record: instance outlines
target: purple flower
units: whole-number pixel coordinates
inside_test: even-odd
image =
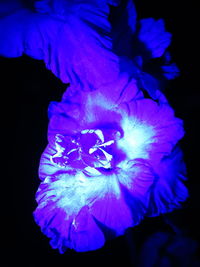
[[[46,66],[63,82],[71,85],[64,94],[61,103],[53,102],[49,108],[50,121],[48,135],[49,143],[41,158],[39,174],[41,181],[36,197],[38,204],[33,216],[45,235],[51,238],[51,245],[62,253],[68,248],[78,251],[94,250],[102,247],[107,238],[122,235],[128,227],[136,225],[146,216],[155,216],[178,207],[187,198],[187,191],[183,183],[185,176],[185,168],[180,150],[177,145],[184,133],[181,120],[174,117],[174,113],[167,103],[165,97],[159,90],[157,80],[147,73],[142,71],[142,63],[146,56],[131,48],[135,38],[144,43],[152,58],[161,57],[171,42],[171,34],[165,31],[163,20],[145,19],[141,20],[141,28],[137,37],[137,24],[135,7],[131,1],[126,1],[126,7],[117,0],[108,0],[96,1],[42,0],[35,2],[35,10],[29,9],[22,4],[12,7],[5,3],[0,22],[0,55],[8,57],[17,57],[25,54],[33,58],[43,60]],[[119,20],[113,20],[114,26],[109,19],[111,9],[109,5],[117,6],[124,11]],[[176,66],[167,64],[162,69],[168,79],[175,77],[177,73]],[[146,90],[151,97],[157,100],[159,104],[149,99],[145,99],[141,89]]]
[[[146,216],[153,216],[170,211],[180,206],[180,202],[184,201],[188,195],[183,183],[184,177],[184,167],[182,163],[182,156],[179,150],[175,148],[177,143],[183,136],[182,121],[174,117],[173,111],[168,104],[160,104],[148,99],[134,100],[117,105],[95,92],[91,92],[84,95],[65,99],[60,103],[51,103],[49,110],[50,120],[48,137],[49,143],[41,158],[40,171],[40,177],[42,181],[36,196],[38,206],[34,213],[35,219],[45,234],[51,238],[51,244],[53,248],[58,248],[62,254],[68,247],[80,251],[94,250],[102,247],[108,234],[112,237],[122,235],[128,227],[136,225]],[[84,103],[80,100],[84,98]]]

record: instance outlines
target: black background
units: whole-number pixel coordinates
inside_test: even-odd
[[[2,199],[1,220],[4,224],[1,235],[5,239],[2,239],[4,261],[1,266],[39,266],[82,266],[102,264],[106,266],[112,265],[123,266],[135,266],[141,245],[147,236],[156,231],[169,231],[163,218],[146,219],[141,225],[131,230],[124,236],[112,241],[108,241],[104,247],[97,251],[85,253],[78,253],[71,251],[61,255],[50,247],[48,240],[40,231],[39,227],[35,223],[32,216],[32,212],[36,208],[35,193],[39,185],[38,172],[39,159],[47,143],[47,127],[48,123],[47,112],[49,101],[59,101],[66,87],[49,71],[45,68],[44,63],[24,56],[16,59],[10,59],[0,58],[1,80],[1,124],[2,128],[1,151],[2,158],[1,165],[1,193]],[[178,117],[183,118],[186,132],[185,138],[180,142],[185,155],[189,179],[187,183],[190,193],[190,197],[186,204],[184,209],[174,212],[171,216],[174,223],[184,231],[188,237],[199,242],[200,238],[200,233],[199,229],[200,221],[198,217],[200,200],[199,149],[199,104],[200,100],[198,56],[199,52],[198,41],[198,9],[195,1],[137,0],[136,5],[139,18],[150,17],[165,19],[167,30],[174,34],[170,50],[174,59],[181,71],[181,76],[175,80],[171,82],[166,94]],[[198,266],[191,262],[189,266]]]

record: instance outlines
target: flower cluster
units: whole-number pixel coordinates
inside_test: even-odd
[[[36,59],[43,60],[46,65],[61,81],[70,85],[64,94],[60,103],[52,102],[49,108],[48,144],[41,158],[39,170],[39,176],[42,181],[36,195],[38,205],[34,213],[34,218],[44,234],[51,238],[51,245],[62,253],[68,248],[78,251],[94,250],[102,247],[107,238],[122,235],[128,227],[136,225],[146,216],[156,216],[179,207],[188,195],[184,182],[185,178],[185,167],[178,143],[184,134],[182,121],[176,118],[160,87],[163,83],[163,79],[173,79],[178,75],[179,71],[175,63],[171,62],[171,55],[165,52],[171,41],[171,34],[165,30],[164,21],[151,18],[138,20],[133,0],[122,1],[116,0],[35,0],[31,8],[22,3],[12,6],[11,2],[0,4],[0,56],[17,57],[25,54]],[[152,59],[161,57],[160,66],[151,69],[150,73],[145,72],[151,67]]]

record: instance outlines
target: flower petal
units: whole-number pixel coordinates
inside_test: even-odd
[[[143,42],[144,42],[147,47],[151,53],[153,58],[160,57],[162,56],[168,46],[170,45],[171,41],[171,35],[170,33],[165,31],[164,22],[162,19],[156,20],[152,18],[146,18],[148,19],[143,19],[139,22],[141,22],[141,27],[139,35],[139,39]]]
[[[158,179],[155,179],[151,189],[149,205],[147,215],[150,216],[156,216],[162,213],[170,212],[175,209],[180,208],[182,204],[188,197],[188,191],[184,183],[186,179],[186,168],[183,160],[183,156],[182,152],[179,147],[176,147],[169,156],[163,158],[163,159],[154,169],[157,174]]]

